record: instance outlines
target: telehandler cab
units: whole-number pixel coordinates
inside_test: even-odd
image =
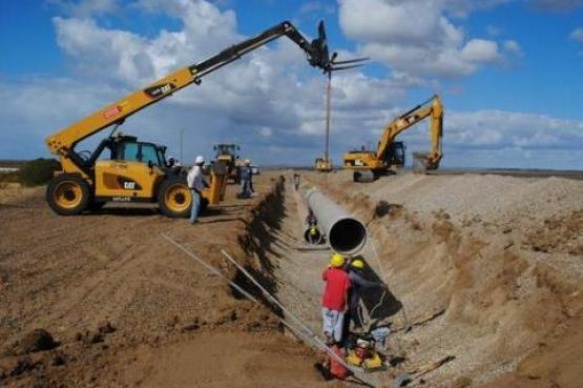
[[[46,191],[46,199],[50,207],[59,215],[74,215],[100,207],[110,201],[126,203],[133,202],[157,202],[162,213],[169,217],[186,217],[190,211],[192,200],[184,171],[169,166],[165,156],[166,146],[138,141],[136,137],[115,134],[119,126],[131,115],[170,96],[181,89],[192,84],[200,84],[202,77],[234,61],[243,55],[285,35],[294,42],[306,53],[309,64],[327,72],[331,67],[322,21],[319,30],[320,36],[310,42],[287,20],[254,37],[232,46],[205,61],[188,66],[171,73],[142,89],[138,90],[95,112],[66,128],[49,136],[45,141],[50,151],[59,158],[62,169],[49,183]],[[224,197],[226,174],[217,164],[210,173],[210,187],[203,191],[202,208],[219,202]],[[100,142],[95,151],[80,151],[75,148],[81,141],[111,126],[113,130],[107,138]]]

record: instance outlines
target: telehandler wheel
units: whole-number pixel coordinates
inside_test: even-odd
[[[53,178],[48,184],[46,192],[46,200],[53,211],[60,215],[76,215],[81,213],[87,209],[91,198],[91,191],[89,185],[83,179],[76,175],[68,174],[62,174]]]
[[[172,177],[161,183],[158,193],[158,202],[161,212],[165,215],[172,218],[183,218],[189,216],[192,203],[192,197],[190,191],[184,178]]]

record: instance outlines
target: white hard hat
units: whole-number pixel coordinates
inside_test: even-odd
[[[251,164],[251,163],[250,159],[245,159],[244,163],[247,165]]]
[[[204,163],[204,157],[200,155],[198,156],[197,156],[195,160],[195,164],[200,164]]]

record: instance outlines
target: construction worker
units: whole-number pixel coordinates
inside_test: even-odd
[[[300,180],[300,175],[296,173],[294,173],[293,178],[293,183],[294,189],[296,192],[299,188]]]
[[[190,218],[190,223],[194,224],[198,222],[197,218],[200,212],[201,194],[204,188],[209,186],[207,182],[203,179],[202,168],[204,161],[204,157],[199,155],[195,158],[195,162],[193,166],[189,171],[187,175],[187,183],[192,195],[192,202]]]
[[[347,305],[348,294],[350,287],[350,280],[343,268],[345,261],[344,257],[338,253],[334,253],[330,259],[329,265],[325,270],[322,275],[325,285],[322,301],[323,331],[326,338],[326,343],[330,346],[341,343],[343,339],[343,331],[345,312]]]
[[[348,326],[352,321],[353,329],[360,330],[363,326],[362,313],[360,306],[360,301],[363,291],[368,289],[386,286],[381,282],[371,281],[366,279],[363,275],[363,272],[365,265],[363,260],[359,258],[354,258],[347,267],[348,276],[351,283],[351,287],[349,295],[348,310]]]
[[[251,163],[249,159],[244,160],[244,166],[240,168],[241,188],[241,192],[239,197],[245,199],[252,197],[252,172],[250,166]]]

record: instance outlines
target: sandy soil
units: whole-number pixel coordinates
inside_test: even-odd
[[[279,179],[291,177],[290,170],[261,174],[255,184],[260,195],[250,200],[235,200],[235,187],[231,186],[224,204],[210,210],[197,226],[160,216],[154,208],[143,206],[123,210],[109,205],[97,214],[63,218],[53,214],[43,200],[43,189],[4,188],[0,193],[0,386],[19,387],[192,387],[330,387],[356,384],[324,381],[314,367],[322,354],[290,335],[272,309],[249,301],[161,235],[165,234],[258,297],[259,293],[220,253],[225,249],[259,279],[298,318],[320,335],[320,274],[330,253],[323,247],[307,250],[302,239],[305,209],[301,195]],[[423,377],[424,387],[579,387],[583,356],[583,294],[583,182],[560,178],[522,178],[488,175],[429,176],[405,173],[367,184],[354,184],[347,173],[318,174],[302,172],[302,190],[312,183],[368,225],[369,242],[362,255],[375,276],[388,283],[390,293],[372,293],[364,300],[374,319],[389,320],[393,329],[386,354],[402,360],[394,368],[369,375],[376,386],[390,387],[395,376],[451,354],[455,359]]]

